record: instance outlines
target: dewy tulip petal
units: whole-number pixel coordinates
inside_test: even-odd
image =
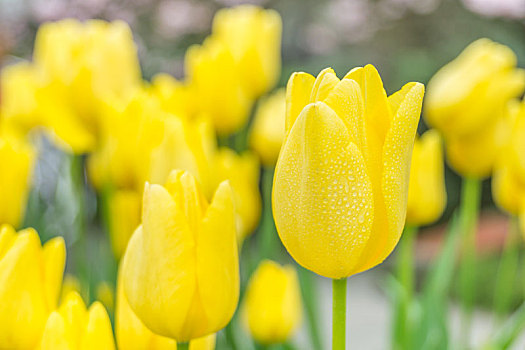
[[[304,73],[293,73],[287,85],[286,135],[277,165],[274,179],[273,208],[277,228],[284,245],[298,263],[317,273],[330,278],[343,278],[370,268],[382,262],[390,253],[398,242],[405,221],[409,169],[412,146],[419,117],[424,87],[417,83],[409,83],[398,92],[387,98],[379,75],[372,65],[351,70],[341,82],[330,68],[323,70],[316,79]]]

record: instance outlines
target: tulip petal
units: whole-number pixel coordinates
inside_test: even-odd
[[[292,74],[287,84],[286,91],[286,108],[285,131],[286,136],[291,129],[295,121],[304,107],[308,104],[315,79],[312,75],[302,72],[297,72]]]
[[[198,234],[197,255],[197,281],[201,302],[207,316],[208,323],[215,328],[214,332],[223,328],[230,320],[236,308],[239,295],[239,272],[235,222],[235,215],[232,191],[228,182],[222,182],[218,188],[202,222],[202,225]],[[206,334],[198,334],[192,338],[202,336]]]
[[[337,278],[347,277],[351,274],[369,237],[373,219],[372,187],[367,174],[363,158],[356,145],[350,142],[350,136],[345,125],[332,109],[322,102],[307,105],[296,121],[281,152],[274,179],[273,198],[273,209],[276,225],[283,244],[299,264],[326,277]]]
[[[55,310],[62,282],[65,264],[66,252],[65,243],[63,237],[55,237],[47,242],[43,247],[44,267],[45,284],[47,301],[49,310]]]
[[[324,68],[318,75],[316,79],[311,92],[310,101],[311,102],[323,101],[339,82],[340,81],[332,68]]]
[[[67,337],[66,325],[63,318],[58,312],[54,311],[50,315],[46,323],[45,329],[40,343],[40,350],[69,350],[75,347],[75,344],[71,344],[71,339]]]
[[[107,313],[103,305],[99,302],[94,302],[91,306],[88,312],[89,316],[88,317],[85,333],[81,339],[80,350],[100,349],[109,350],[115,349],[115,347],[111,324]]]

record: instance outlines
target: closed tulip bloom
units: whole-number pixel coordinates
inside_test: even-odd
[[[164,111],[179,117],[193,117],[195,114],[195,106],[196,102],[186,82],[182,82],[169,75],[161,72],[153,77],[149,89],[152,94],[159,100],[161,106]]]
[[[240,243],[255,230],[259,221],[261,213],[261,197],[259,189],[259,176],[260,168],[258,159],[254,154],[247,152],[239,155],[229,148],[221,148],[215,156],[212,170],[215,176],[216,184],[228,179],[232,187],[236,212],[236,217],[238,240]]]
[[[498,135],[500,120],[504,113],[504,108],[509,100],[522,94],[525,87],[525,71],[516,68],[517,58],[510,48],[486,39],[480,39],[471,44],[454,60],[442,68],[429,82],[425,105],[425,116],[428,123],[440,131],[445,138],[448,158],[453,168],[464,176],[481,177],[490,175],[500,144]]]
[[[231,51],[225,44],[213,37],[208,37],[202,45],[194,45],[187,50],[185,58],[185,66],[190,92],[198,103],[196,113],[206,115],[210,117],[217,132],[221,135],[228,135],[237,131],[247,123],[253,100],[245,90],[240,69],[235,61]],[[218,88],[217,82],[220,82],[220,88]]]
[[[235,311],[239,294],[239,273],[233,195],[228,183],[224,182],[219,185],[210,204],[208,204],[194,177],[187,172],[175,170],[170,175],[165,185],[147,184],[144,191],[142,223],[133,235],[128,245],[123,261],[122,274],[125,295],[133,311],[148,329],[157,334],[183,342],[214,333],[226,326]]]
[[[274,10],[268,10],[252,5],[243,5],[232,8],[223,9],[217,12],[213,22],[212,35],[223,42],[229,49],[239,66],[245,89],[254,97],[258,97],[274,87],[280,75],[281,65],[281,46],[282,24],[280,15]]]
[[[405,221],[410,160],[424,91],[423,84],[409,82],[400,90],[387,98],[380,76],[374,66],[369,65],[351,70],[341,81],[331,69],[324,69],[317,78],[305,73],[294,73],[288,82],[285,137],[275,171],[273,193],[273,211],[277,229],[284,246],[299,264],[323,276],[338,279],[372,268],[382,262],[391,252],[399,240]]]
[[[300,325],[302,317],[302,308],[300,288],[296,271],[291,265],[282,266],[272,261],[266,260],[261,262],[249,281],[244,302],[243,315],[251,334],[255,340],[264,344],[281,343],[286,341]]]
[[[80,295],[75,292],[71,292],[66,297],[57,311],[51,313],[47,321],[40,345],[40,350],[62,350],[115,349],[115,345],[110,320],[104,306],[99,302],[94,302],[87,311],[87,309]]]
[[[155,334],[146,327],[134,313],[130,306],[124,293],[122,278],[119,272],[117,288],[117,302],[116,307],[115,330],[118,348],[122,350],[176,350],[177,348],[175,340]],[[215,342],[216,334],[213,334],[190,341],[190,350],[211,350],[215,349]]]
[[[49,240],[42,247],[37,232],[32,229],[27,229],[17,232],[9,225],[0,226],[0,301],[0,349],[27,349],[36,347],[42,335],[47,317],[56,307],[65,264],[65,247],[64,240],[60,237]]]
[[[261,100],[258,105],[250,135],[250,143],[251,147],[259,156],[263,164],[268,167],[275,166],[284,137],[284,130],[286,107],[286,97],[284,89],[280,89],[271,95]]]
[[[6,130],[0,131],[0,163],[2,166],[0,173],[0,203],[0,223],[5,223],[17,227],[21,224],[25,212],[31,181],[32,173],[35,161],[35,152],[31,145],[17,135]]]
[[[408,196],[406,222],[410,225],[415,226],[427,225],[437,220],[442,214],[445,208],[447,198],[444,177],[444,170],[441,138],[439,134],[436,130],[429,130],[416,140],[414,145],[411,164]]]

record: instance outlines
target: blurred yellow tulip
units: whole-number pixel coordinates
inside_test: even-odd
[[[445,208],[447,199],[444,176],[444,171],[442,145],[441,139],[439,133],[435,130],[429,130],[415,141],[412,156],[409,184],[406,220],[407,224],[414,226],[426,225],[434,222],[441,216]]]
[[[102,303],[102,304],[106,309],[109,313],[113,313],[115,306],[115,291],[113,287],[108,281],[102,281],[97,285],[95,294],[97,300]]]
[[[263,164],[268,167],[275,166],[284,137],[286,106],[286,95],[284,89],[279,89],[271,95],[261,100],[258,105],[255,116],[250,135],[250,143],[251,147],[259,156]]]
[[[280,15],[274,10],[266,10],[260,7],[251,5],[243,5],[232,8],[220,9],[215,16],[212,29],[212,36],[224,43],[229,49],[238,65],[245,88],[251,96],[256,98],[265,93],[274,87],[280,75],[281,65],[281,45],[282,25]]]
[[[400,90],[387,98],[380,76],[372,65],[352,69],[341,81],[331,68],[324,69],[317,78],[305,73],[294,73],[288,82],[285,138],[275,171],[273,193],[273,211],[277,230],[286,249],[299,264],[323,276],[337,279],[346,277],[378,265],[391,253],[399,240],[405,221],[410,160],[424,92],[423,84],[409,82]]]
[[[63,280],[61,289],[60,298],[60,302],[62,303],[68,295],[72,292],[82,293],[81,292],[81,285],[79,279],[75,276],[71,274],[67,273],[66,273]]]
[[[75,292],[71,292],[66,297],[57,311],[53,311],[47,320],[40,344],[40,350],[76,350],[101,349],[110,350],[115,349],[115,345],[110,320],[104,306],[99,302],[93,302],[88,311],[80,295]]]
[[[185,118],[195,116],[195,102],[188,86],[186,83],[178,81],[170,75],[163,73],[153,76],[149,89],[154,96],[158,99],[163,110],[168,113],[172,114],[176,116]]]
[[[522,94],[525,88],[525,71],[516,68],[517,58],[510,48],[486,39],[480,39],[471,44],[454,60],[442,68],[429,82],[425,105],[425,116],[428,123],[440,131],[445,139],[448,159],[452,167],[462,175],[473,177],[482,177],[490,175],[501,141],[500,134],[500,120],[504,113],[504,107],[509,100]]]
[[[118,348],[122,350],[176,350],[177,348],[175,340],[158,335],[150,331],[140,320],[134,313],[130,306],[124,293],[122,278],[122,274],[119,272],[117,291],[115,330]],[[190,350],[211,350],[215,349],[215,343],[216,333],[200,338],[198,338],[190,342]]]
[[[66,254],[64,241],[61,237],[53,238],[42,246],[37,232],[32,229],[27,229],[17,232],[9,225],[2,225],[0,229],[0,301],[0,349],[28,349],[36,347],[41,337],[48,316],[56,307],[63,275]]]
[[[136,49],[130,29],[125,22],[117,21],[110,23],[98,20],[92,20],[81,22],[71,19],[43,24],[39,29],[35,40],[34,63],[42,72],[43,78],[42,86],[39,92],[42,96],[38,107],[47,127],[52,131],[58,144],[75,153],[89,152],[95,148],[100,131],[101,109],[107,100],[127,100],[129,96],[141,83],[141,74]]]
[[[0,223],[10,224],[15,227],[19,226],[24,216],[30,187],[33,168],[35,161],[35,152],[32,146],[22,138],[3,128],[0,132],[0,162],[1,166],[0,177]]]
[[[243,316],[253,338],[259,342],[264,344],[281,343],[286,341],[300,325],[302,317],[302,308],[300,288],[296,271],[291,265],[283,266],[269,260],[261,262],[249,281],[243,306]]]
[[[233,195],[228,182],[220,183],[210,204],[205,199],[194,177],[188,172],[175,170],[170,175],[165,185],[147,184],[144,193],[142,223],[131,238],[124,256],[122,271],[125,294],[133,311],[148,328],[157,334],[183,342],[217,332],[229,322],[237,305],[239,293],[239,273]]]
[[[187,50],[185,58],[185,66],[190,92],[198,102],[196,112],[210,117],[217,132],[221,135],[228,135],[237,131],[245,125],[248,119],[253,100],[245,90],[243,85],[242,74],[230,50],[225,44],[213,37],[208,37],[202,45],[194,45]]]
[[[229,148],[222,148],[216,153],[213,165],[213,171],[216,185],[225,180],[229,180],[233,191],[234,201],[235,205],[238,241],[240,243],[255,230],[259,221],[261,213],[261,197],[259,189],[259,178],[260,168],[258,159],[254,154],[247,152],[239,155]]]

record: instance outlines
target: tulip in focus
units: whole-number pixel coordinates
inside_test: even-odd
[[[368,65],[351,71],[340,81],[332,69],[325,69],[316,78],[306,73],[294,73],[288,81],[285,138],[275,171],[273,193],[273,211],[277,230],[286,249],[299,264],[323,276],[338,279],[350,276],[378,265],[392,252],[400,237],[405,221],[410,163],[413,144],[419,117],[424,88],[420,83],[409,83],[388,98],[379,75],[374,66]]]
[[[251,147],[259,156],[263,164],[267,167],[274,167],[280,151],[284,136],[284,130],[286,107],[286,97],[284,89],[280,89],[271,95],[261,100],[258,106],[250,135],[250,141]]]
[[[42,335],[48,316],[56,307],[63,275],[66,254],[64,240],[60,237],[51,239],[42,246],[37,232],[32,229],[27,229],[17,232],[9,225],[2,225],[0,229],[0,301],[0,349],[28,349],[36,347]]]
[[[227,46],[239,68],[243,82],[244,87],[252,97],[257,98],[274,87],[280,75],[281,65],[281,46],[282,24],[280,15],[273,9],[265,9],[251,5],[243,5],[232,8],[222,9],[217,12],[213,22],[212,35]]]
[[[0,130],[0,162],[1,166],[0,177],[0,223],[5,223],[17,227],[21,224],[25,211],[30,188],[32,173],[35,160],[35,150],[24,139],[5,129]]]
[[[219,185],[211,202],[208,204],[194,177],[188,172],[175,170],[170,175],[165,185],[146,184],[144,192],[142,223],[132,236],[123,259],[122,274],[125,295],[133,311],[148,329],[157,334],[183,342],[215,333],[227,325],[236,309],[239,295],[239,271],[233,194],[227,181]]]
[[[504,123],[503,118],[506,104],[509,100],[522,94],[525,88],[525,71],[516,68],[517,60],[516,56],[510,48],[486,39],[480,39],[471,44],[454,60],[442,68],[429,82],[427,97],[425,101],[425,115],[427,122],[441,132],[445,140],[448,161],[453,168],[463,176],[480,178],[490,175],[500,148],[504,140],[503,135]]]
[[[40,345],[40,350],[74,350],[101,349],[108,350],[115,349],[115,345],[110,320],[104,306],[99,302],[94,302],[88,310],[79,294],[75,292],[70,292],[57,310],[51,313],[47,321]]]
[[[288,340],[301,323],[302,315],[302,308],[300,288],[296,271],[291,265],[282,266],[272,261],[264,260],[259,266],[250,279],[247,288],[244,304],[243,315],[253,338],[263,344],[283,343]]]
[[[447,199],[444,176],[444,170],[441,138],[439,134],[436,130],[429,130],[415,141],[412,156],[409,185],[407,207],[406,224],[413,226],[420,226],[429,224],[435,222],[442,214],[445,208]]]

